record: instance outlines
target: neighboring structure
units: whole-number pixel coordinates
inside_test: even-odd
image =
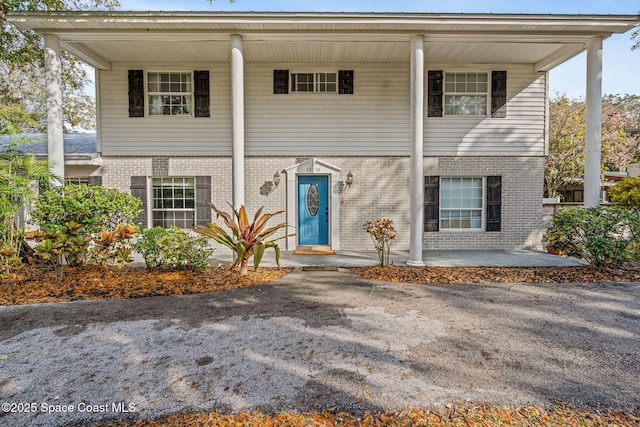
[[[48,82],[50,159],[62,159],[58,49],[65,49],[96,68],[98,141],[103,185],[129,191],[144,200],[144,225],[187,225],[212,219],[205,202],[246,204],[251,211],[265,204],[266,211],[284,210],[297,235],[286,240],[288,250],[307,245],[338,249],[362,249],[370,245],[361,225],[365,219],[391,218],[398,230],[397,249],[410,248],[410,264],[421,265],[423,249],[502,249],[540,246],[541,233],[543,169],[548,123],[547,71],[587,49],[587,186],[599,185],[601,69],[602,40],[613,33],[625,33],[639,22],[637,16],[350,13],[241,13],[94,12],[80,13],[14,14],[8,18],[14,25],[44,34]],[[593,193],[585,196],[593,204]]]
[[[97,150],[95,133],[67,133],[63,135],[64,155],[64,178],[66,183],[89,183],[93,185],[102,185],[101,168],[102,159]],[[0,134],[0,149],[4,149],[12,142],[17,143],[16,148],[25,153],[43,159],[47,157],[48,148],[47,143],[47,135],[39,133],[27,133],[9,136]]]

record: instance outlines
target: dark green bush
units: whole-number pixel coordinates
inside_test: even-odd
[[[183,230],[176,227],[166,229],[159,227],[154,228],[143,230],[135,246],[137,251],[143,255],[146,264],[148,268],[157,268],[175,270],[193,270],[206,268],[209,264],[209,258],[214,250],[208,246],[208,240],[205,238],[191,235]]]
[[[600,266],[606,266],[633,257],[634,248],[638,246],[638,238],[640,238],[640,215],[635,211],[619,207],[608,207],[602,206],[587,208],[576,206],[562,209],[554,215],[551,226],[545,234],[545,241],[549,247],[564,251],[567,255],[584,259],[591,265]]]
[[[46,232],[53,232],[64,229],[64,224],[72,221],[81,225],[86,233],[94,236],[104,231],[112,231],[117,229],[118,225],[132,224],[140,212],[141,201],[132,195],[100,186],[83,185],[67,185],[63,187],[47,190],[37,198],[32,216],[33,220]]]

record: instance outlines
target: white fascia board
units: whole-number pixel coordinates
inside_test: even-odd
[[[447,32],[453,27],[468,26],[466,27],[482,26],[482,32],[498,31],[507,26],[528,27],[522,32],[531,33],[544,32],[546,27],[565,27],[567,32],[592,33],[591,29],[598,28],[607,33],[624,33],[639,23],[638,15],[564,15],[480,14],[394,13],[327,13],[307,12],[303,13],[273,12],[52,12],[45,14],[38,12],[23,12],[8,15],[8,21],[21,28],[34,30],[41,32],[86,27],[87,30],[112,29],[120,30],[129,28],[152,29],[167,29],[173,26],[184,29],[185,25],[206,26],[209,30],[213,26],[234,26],[236,32],[249,31],[249,27],[254,25],[269,26],[292,25],[304,32],[304,25],[316,26],[320,25],[343,26],[347,31],[352,24],[357,31],[364,25],[386,29],[391,30],[410,25],[441,28]]]

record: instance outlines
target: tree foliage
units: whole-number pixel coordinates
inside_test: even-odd
[[[584,99],[569,98],[565,95],[556,95],[550,102],[549,152],[545,162],[545,194],[549,197],[555,197],[559,188],[563,185],[572,183],[583,178],[584,174],[586,104]],[[601,169],[611,171],[617,171],[638,160],[640,153],[640,133],[638,132],[640,116],[640,101],[636,95],[608,95],[603,98],[602,119],[602,150]]]
[[[15,11],[55,11],[113,9],[119,5],[118,0],[0,0],[0,23],[2,30],[0,34],[0,115],[0,133],[7,133],[8,126],[13,126],[17,132],[40,131],[46,129],[46,102],[44,78],[44,65],[43,42],[40,36],[30,31],[23,31],[6,22],[6,14]],[[76,128],[95,129],[95,100],[85,92],[90,79],[87,72],[88,68],[77,59],[63,51],[61,55],[62,69],[62,85],[64,100],[63,112],[66,129]]]

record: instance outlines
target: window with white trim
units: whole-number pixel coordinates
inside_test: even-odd
[[[483,178],[451,177],[442,177],[440,180],[440,230],[457,230],[461,229],[472,230],[482,230],[483,202]]]
[[[149,116],[164,116],[191,115],[193,108],[193,76],[191,72],[147,72],[147,91],[149,110]]]
[[[337,93],[337,72],[331,72],[329,73],[291,73],[291,91],[294,92],[321,93]]]
[[[153,206],[152,210],[153,226],[158,226],[166,228],[173,226],[185,229],[190,228],[196,223],[196,216],[195,178],[187,178],[165,177],[163,178],[152,178],[153,198]]]
[[[78,185],[89,184],[89,177],[65,177],[64,180],[64,184],[67,185],[73,184],[74,185]]]
[[[488,77],[488,73],[484,72],[444,72],[444,116],[487,116],[488,93],[489,89]]]

